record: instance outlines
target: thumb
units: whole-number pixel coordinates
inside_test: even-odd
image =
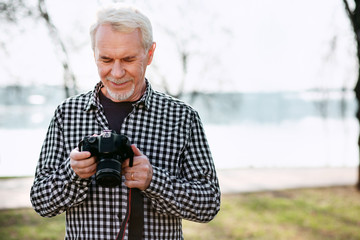
[[[134,145],[136,144],[132,144],[131,147],[134,153],[134,156],[141,156],[144,154]]]

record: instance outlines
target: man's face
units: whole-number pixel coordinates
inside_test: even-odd
[[[114,31],[110,25],[105,24],[98,27],[95,37],[95,42],[94,55],[100,78],[103,83],[104,87],[102,90],[105,96],[116,102],[129,101],[136,101],[142,96],[146,88],[145,77],[146,67],[151,63],[155,47],[155,43],[147,52],[142,45],[141,31],[137,29],[130,33],[126,33]]]

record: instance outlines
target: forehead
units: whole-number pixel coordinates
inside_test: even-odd
[[[142,43],[141,33],[139,29],[135,29],[134,31],[130,32],[121,32],[114,30],[109,24],[105,24],[100,26],[96,32],[95,39],[95,50],[105,53],[109,54],[111,53],[118,54],[121,52],[135,52],[144,51]]]

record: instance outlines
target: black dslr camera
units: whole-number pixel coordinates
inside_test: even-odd
[[[121,184],[121,166],[124,161],[129,158],[130,159],[129,166],[132,167],[133,163],[133,158],[134,154],[132,150],[130,142],[127,136],[117,134],[109,130],[105,130],[98,136],[88,136],[83,138],[79,145],[80,151],[89,151],[92,156],[96,156],[98,163],[95,178],[98,185],[105,187],[113,187],[117,186]]]

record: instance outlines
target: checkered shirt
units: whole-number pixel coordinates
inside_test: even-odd
[[[202,124],[197,112],[182,102],[164,94],[153,90],[147,80],[147,90],[140,100],[134,103],[134,110],[126,117],[122,126],[121,133],[128,136],[131,142],[137,146],[149,159],[153,167],[153,176],[150,186],[143,192],[144,198],[144,224],[143,239],[183,239],[181,219],[185,219],[199,222],[207,222],[213,219],[220,207],[220,190],[213,162]],[[126,212],[128,190],[124,183],[124,175],[121,187],[107,188],[96,185],[94,176],[88,179],[82,179],[75,174],[70,165],[69,154],[78,144],[83,137],[99,133],[105,129],[109,129],[107,120],[99,100],[98,94],[102,86],[101,82],[96,85],[95,90],[65,100],[56,110],[42,147],[33,185],[31,191],[31,201],[34,208],[41,216],[51,217],[66,211],[66,239],[91,239],[95,240],[106,239],[115,239]]]

